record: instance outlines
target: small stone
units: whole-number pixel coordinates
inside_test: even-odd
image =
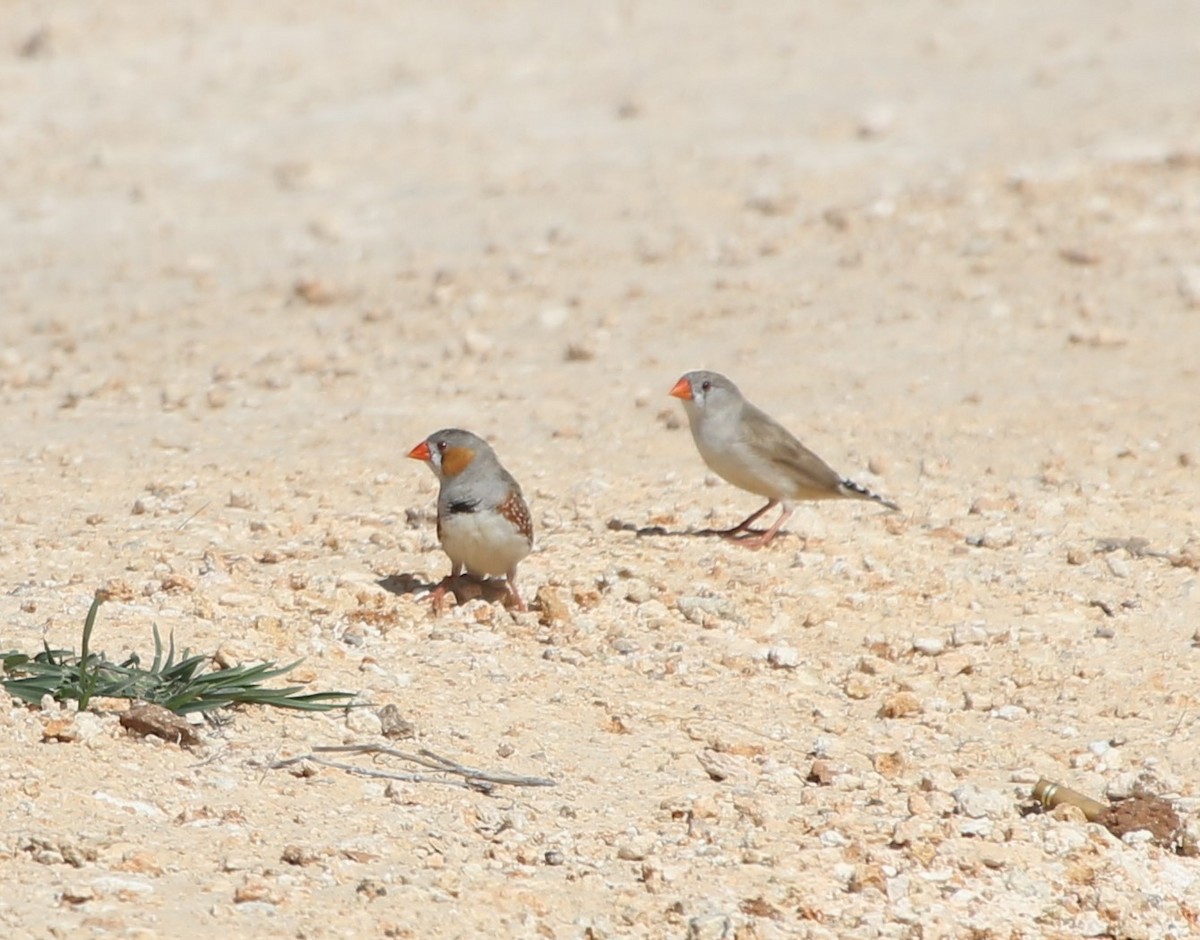
[[[887,699],[881,707],[878,713],[880,717],[897,719],[910,717],[921,713],[923,709],[921,701],[915,694],[906,691],[894,694]]]
[[[1028,710],[1021,706],[1013,704],[1006,704],[993,709],[990,713],[992,717],[1007,721],[1019,721],[1028,716]]]
[[[1089,558],[1089,553],[1077,547],[1073,547],[1068,550],[1067,555],[1067,563],[1074,566],[1080,566],[1086,564]]]
[[[124,853],[120,861],[113,866],[116,871],[155,876],[161,876],[165,868],[164,860],[158,855],[150,851],[142,849],[136,849]]]
[[[807,781],[823,786],[829,786],[838,774],[843,771],[827,760],[819,759],[814,761],[806,778]]]
[[[977,497],[972,503],[969,510],[969,514],[978,515],[985,515],[991,513],[1002,513],[1012,508],[1012,503],[1008,500],[991,497]]]
[[[406,739],[415,737],[416,729],[414,723],[404,718],[396,704],[389,704],[382,707],[377,713],[380,724],[380,730],[383,736],[392,739]]]
[[[1096,251],[1085,246],[1077,245],[1060,247],[1059,252],[1060,258],[1069,263],[1082,266],[1092,266],[1100,263],[1101,257]]]
[[[555,330],[561,327],[567,320],[569,316],[569,310],[564,306],[546,308],[538,314],[538,320],[539,324],[543,329],[550,330]]]
[[[232,508],[245,509],[253,509],[255,504],[253,497],[246,489],[234,489],[229,495],[227,505]]]
[[[981,711],[985,712],[990,711],[995,707],[995,697],[993,693],[989,691],[968,691],[964,693],[964,704],[966,709],[974,711]]]
[[[622,860],[629,861],[640,861],[652,854],[655,846],[654,838],[649,835],[641,835],[621,844],[617,850],[617,857]]]
[[[631,578],[625,584],[625,598],[632,603],[639,604],[645,603],[652,599],[652,593],[649,584],[640,578]]]
[[[355,707],[348,710],[345,721],[346,727],[357,735],[368,737],[380,736],[382,732],[382,722],[380,716],[367,708]]]
[[[265,882],[257,878],[249,877],[234,891],[234,904],[255,903],[277,904],[280,900],[274,896],[269,885]]]
[[[898,751],[883,753],[872,755],[872,766],[883,778],[892,779],[900,775],[907,767],[907,762],[903,754]]]
[[[373,900],[387,895],[387,889],[385,885],[373,879],[364,879],[356,886],[356,893],[364,897],[369,900]]]
[[[954,790],[952,794],[955,799],[959,812],[971,818],[986,818],[997,820],[1010,814],[1012,807],[1012,800],[1000,791],[984,789],[971,784],[967,784]]]
[[[800,651],[793,647],[787,646],[775,646],[768,649],[767,654],[767,662],[775,668],[788,669],[795,669],[800,663]]]
[[[1074,920],[1072,925],[1074,934],[1081,938],[1100,938],[1113,936],[1113,926],[1110,922],[1095,911],[1085,911]],[[1125,931],[1121,930],[1123,936]]]
[[[461,348],[463,353],[468,356],[483,359],[487,357],[495,346],[494,340],[482,332],[475,330],[468,330],[462,335]]]
[[[60,895],[62,903],[75,906],[89,902],[95,899],[97,895],[94,889],[88,886],[74,886],[70,887],[64,887]]]
[[[1125,559],[1115,554],[1110,553],[1106,557],[1106,562],[1107,566],[1114,577],[1124,579],[1130,577],[1130,568]]]
[[[985,818],[978,819],[966,819],[959,823],[959,834],[966,837],[972,837],[987,838],[993,832],[995,824],[992,820]]]
[[[860,116],[858,121],[857,132],[858,137],[862,139],[876,139],[884,136],[892,130],[895,122],[895,110],[891,105],[884,103],[877,103],[867,108]]]
[[[838,848],[848,846],[850,841],[846,835],[834,829],[827,829],[820,834],[819,839],[822,846],[829,848]]]
[[[984,548],[993,549],[1000,549],[1008,547],[1014,544],[1016,537],[1015,529],[1011,526],[996,526],[988,529],[984,532],[979,544]]]
[[[81,743],[94,746],[99,739],[103,736],[106,730],[105,719],[89,710],[74,715],[77,738]]]
[[[545,862],[548,866],[562,866],[565,862],[565,858],[562,852],[555,850],[549,850],[545,852],[543,857]]]
[[[62,743],[70,743],[79,739],[74,717],[57,717],[49,719],[42,727],[42,742],[56,741]]]
[[[951,639],[951,644],[956,647],[970,645],[983,644],[987,642],[987,632],[983,626],[976,624],[964,624],[957,624],[952,630]]]
[[[914,639],[912,645],[914,650],[926,656],[939,656],[945,649],[945,644],[942,639],[934,637],[919,637]]]
[[[320,860],[320,854],[310,848],[292,844],[284,847],[281,856],[281,861],[294,866],[308,866],[314,864]]]
[[[337,296],[333,287],[327,283],[316,278],[306,277],[297,280],[293,286],[293,295],[297,298],[310,305],[319,306],[329,305],[335,301]]]
[[[892,831],[891,844],[898,847],[909,845],[921,841],[927,828],[927,824],[915,816],[895,823]]]
[[[538,587],[533,605],[533,607],[538,613],[539,622],[544,626],[549,626],[556,623],[568,623],[570,619],[570,608],[557,589],[551,585],[543,584]]]
[[[718,620],[730,620],[741,623],[741,619],[728,601],[720,598],[697,596],[682,596],[677,600],[676,605],[679,610],[687,620],[701,626],[711,626]]]
[[[705,771],[712,780],[719,782],[732,778],[749,776],[748,767],[744,759],[736,755],[721,752],[706,748],[697,755],[698,760]]]
[[[711,914],[689,918],[686,940],[730,940],[741,935],[731,916],[724,914]]]
[[[155,735],[163,740],[189,747],[200,743],[201,737],[187,720],[162,706],[148,703],[134,705],[120,715],[120,725],[138,735]]]

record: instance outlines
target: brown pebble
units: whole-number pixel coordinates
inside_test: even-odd
[[[389,704],[382,707],[377,714],[380,721],[381,731],[384,736],[393,739],[405,739],[414,737],[416,732],[414,723],[404,718],[396,704]]]
[[[1081,549],[1077,548],[1070,548],[1067,553],[1067,563],[1074,566],[1080,566],[1087,563],[1089,557],[1088,553]]]
[[[42,735],[43,742],[56,741],[63,743],[71,743],[78,740],[78,731],[73,716],[64,718],[55,718],[50,720],[43,726]]]
[[[882,776],[889,779],[895,778],[908,766],[903,754],[897,751],[873,755],[872,764],[875,770]]]
[[[1134,797],[1111,806],[1097,821],[1104,825],[1115,836],[1119,838],[1129,832],[1144,830],[1149,831],[1155,844],[1166,847],[1173,847],[1182,826],[1181,820],[1170,803],[1160,797]]]
[[[538,612],[539,622],[546,626],[556,623],[566,623],[570,621],[570,609],[554,586],[543,584],[537,590],[535,599],[531,607]]]
[[[878,715],[884,718],[904,718],[922,713],[923,708],[919,698],[911,692],[899,692],[889,697],[880,708]]]
[[[281,861],[294,866],[306,866],[314,864],[320,859],[319,854],[312,849],[294,844],[286,845],[281,854]]]
[[[365,879],[357,885],[356,892],[371,901],[387,894],[387,888],[381,883],[372,879]]]
[[[1080,246],[1067,246],[1059,249],[1059,257],[1069,263],[1084,266],[1092,266],[1100,263],[1101,257],[1096,251]]]
[[[808,782],[816,783],[821,786],[827,786],[831,785],[838,772],[836,768],[826,760],[817,759],[813,763],[806,778]]]
[[[160,705],[147,703],[132,706],[119,717],[121,725],[136,734],[144,736],[153,734],[166,741],[178,743],[185,747],[200,743],[202,739],[193,727],[183,718]]]
[[[294,296],[308,304],[321,306],[333,303],[336,298],[335,292],[332,287],[318,279],[312,278],[301,278],[294,283],[293,290]]]
[[[260,903],[277,904],[279,900],[272,895],[269,885],[259,879],[249,878],[234,891],[234,903],[238,904],[256,902]]]

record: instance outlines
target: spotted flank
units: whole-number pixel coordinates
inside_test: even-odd
[[[513,524],[524,537],[531,542],[533,538],[533,527],[529,511],[519,490],[515,486],[506,499],[498,508],[501,515]]]
[[[894,511],[900,511],[899,505],[871,491],[860,484],[848,479],[842,479],[838,487],[843,491],[844,495],[874,501]]]

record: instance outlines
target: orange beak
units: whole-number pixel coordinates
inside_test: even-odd
[[[682,400],[693,400],[693,395],[690,384],[685,377],[681,377],[673,387],[669,394]]]
[[[429,448],[427,442],[423,441],[412,448],[407,455],[409,458],[427,461],[431,459],[431,453]]]

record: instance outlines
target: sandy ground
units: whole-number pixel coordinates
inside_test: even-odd
[[[0,707],[0,920],[8,936],[946,938],[1200,936],[1200,861],[1066,817],[1020,813],[1040,774],[1102,797],[1145,785],[1200,807],[1200,587],[1200,6],[1189,0],[1068,0],[1054,5],[902,0],[886,4],[554,3],[76,2],[8,4],[0,29],[0,390],[1,650],[74,645],[94,590],[125,584],[133,599],[103,608],[95,642],[112,657],[149,652],[153,625],[192,649],[244,662],[301,658],[308,688],[359,692],[371,708],[319,716],[245,709],[192,749],[126,735],[113,709],[77,718],[73,742],[42,741],[57,712]],[[898,516],[855,502],[802,508],[769,550],[610,528],[610,521],[677,531],[735,522],[757,501],[706,475],[668,389],[684,369],[720,368],[839,469],[901,502]],[[523,591],[548,603],[524,616],[475,600],[437,617],[403,585],[446,573],[432,528],[433,476],[403,454],[430,431],[450,424],[485,433],[531,497],[539,548],[522,566]],[[319,745],[378,741],[494,770],[554,778],[555,788],[466,789],[266,766]],[[390,703],[414,728],[412,739],[382,739],[376,710]]]

